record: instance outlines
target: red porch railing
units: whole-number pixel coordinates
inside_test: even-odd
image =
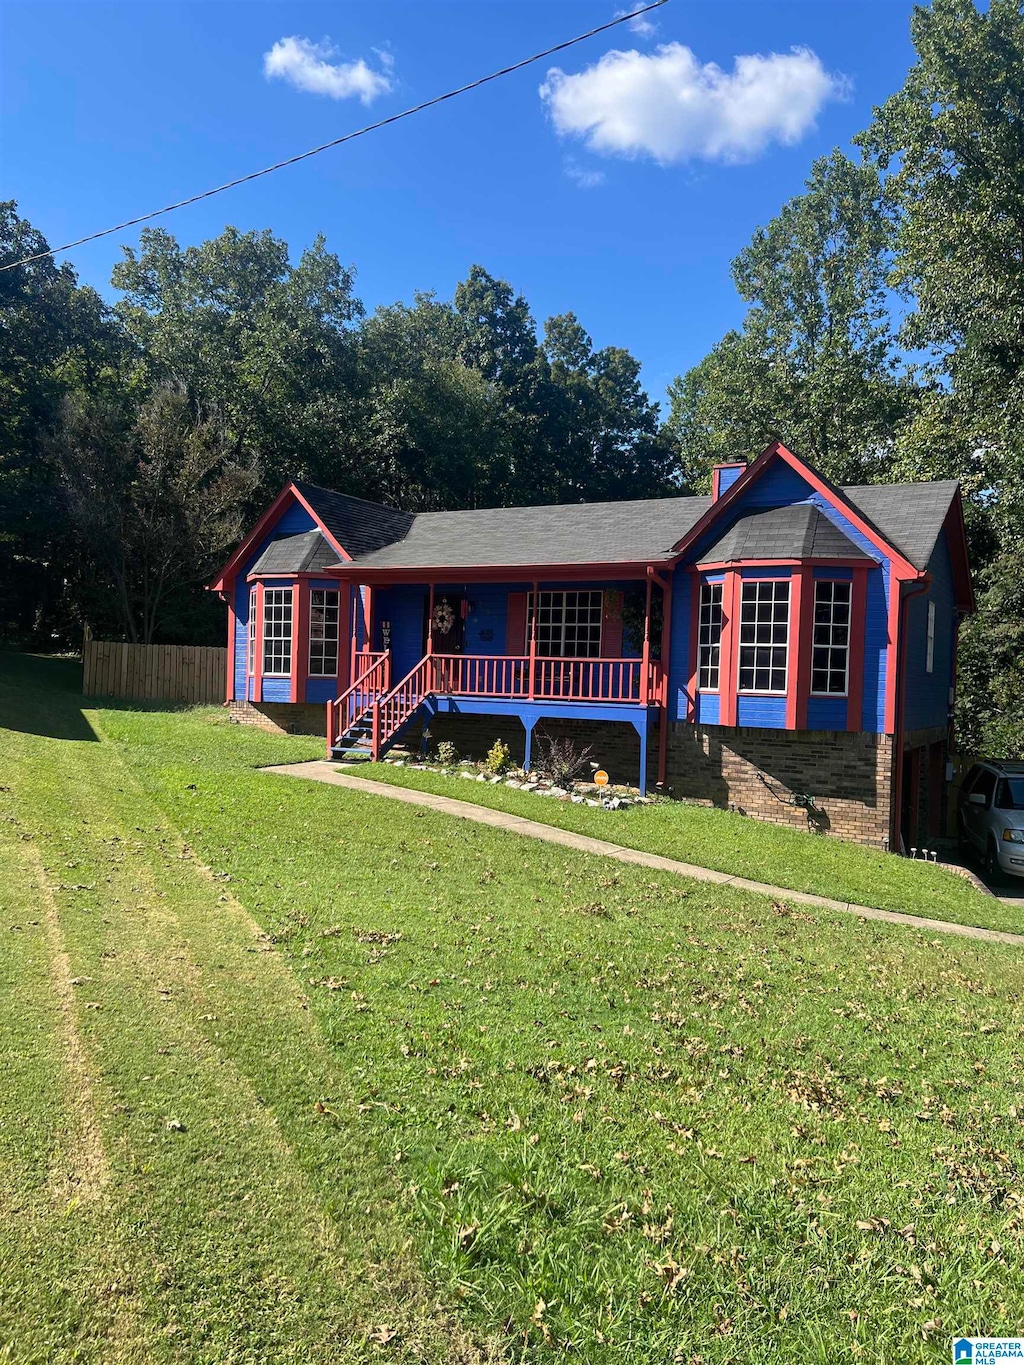
[[[650,661],[645,665],[642,659],[538,657],[533,660],[532,679],[529,656],[435,655],[429,656],[433,664],[433,674],[428,691],[449,695],[496,697],[549,700],[616,702],[640,704],[661,702],[662,672],[659,661]]]
[[[327,702],[327,734],[330,747],[346,733],[367,717],[375,701],[390,688],[390,656],[388,652],[358,651],[355,656],[354,681],[348,689],[336,699]]]
[[[618,658],[533,658],[526,655],[513,656],[428,654],[402,679],[390,688],[390,655],[362,652],[356,657],[365,664],[350,688],[335,701],[328,703],[328,733],[332,745],[356,725],[365,724],[370,728],[370,751],[376,759],[426,698],[433,695],[530,700],[656,705],[664,702],[665,674],[660,661]]]

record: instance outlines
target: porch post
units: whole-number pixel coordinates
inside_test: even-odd
[[[638,787],[640,796],[646,796],[647,759],[649,716],[645,711],[641,724],[638,728],[640,755],[640,766]]]
[[[433,629],[433,621],[435,606],[435,585],[432,580],[429,585],[428,614],[426,648],[427,655],[433,654],[433,641],[432,637]]]
[[[523,722],[525,731],[524,762],[523,766],[524,772],[530,772],[531,762],[532,738],[535,721],[534,719],[527,721],[524,717]]]
[[[533,609],[530,618],[529,660],[529,677],[528,698],[533,701],[535,694],[536,633],[539,608],[539,584],[536,580],[533,585],[532,602]],[[528,734],[527,747],[529,753],[529,736]]]
[[[646,575],[646,595],[644,633],[642,649],[640,700],[643,705],[649,705],[650,637],[650,623],[652,599],[652,568],[648,565]]]
[[[671,700],[669,685],[670,674],[671,631],[673,607],[673,598],[672,594],[674,569],[669,568],[663,589],[663,624],[660,656],[661,660],[661,699],[659,730],[658,775],[657,780],[660,787],[664,787],[667,774],[667,750]],[[695,575],[690,586],[695,592],[697,581]]]

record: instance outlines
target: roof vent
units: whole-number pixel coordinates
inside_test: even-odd
[[[745,470],[747,466],[745,462],[736,462],[714,465],[712,472],[712,502],[716,501],[727,492]]]

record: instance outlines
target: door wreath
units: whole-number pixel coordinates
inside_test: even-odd
[[[442,598],[441,602],[436,605],[432,617],[432,629],[433,633],[444,636],[451,632],[455,624],[455,613],[447,598]]]

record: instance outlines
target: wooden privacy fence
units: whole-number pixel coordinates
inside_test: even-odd
[[[88,638],[83,642],[83,696],[110,696],[137,700],[166,701],[189,705],[219,703],[225,700],[227,652],[226,648],[170,645],[146,645],[99,641]]]

